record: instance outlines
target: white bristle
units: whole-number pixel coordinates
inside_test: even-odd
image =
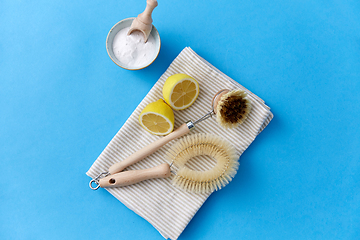
[[[210,134],[194,134],[183,138],[176,142],[169,150],[166,155],[167,160],[174,163],[179,169],[173,179],[173,184],[187,191],[199,193],[209,193],[220,189],[228,184],[236,174],[239,165],[238,161],[239,157],[236,153],[236,151],[230,143],[220,137]],[[196,171],[189,169],[185,165],[191,158],[202,155],[207,155],[213,157],[216,161],[216,165],[211,169],[204,171]]]

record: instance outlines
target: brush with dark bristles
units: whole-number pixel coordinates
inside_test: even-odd
[[[231,91],[227,90],[221,90],[218,98],[219,100],[214,103],[214,111],[216,115],[216,120],[222,127],[227,128],[233,128],[244,122],[248,115],[251,109],[251,105],[250,101],[247,97],[246,92],[239,90],[235,90]]]
[[[107,172],[100,173],[99,176],[91,180],[89,184],[90,188],[95,190],[101,187],[116,187],[130,185],[145,180],[153,178],[166,177],[170,176],[170,166],[166,163],[160,165],[156,167],[144,170],[139,170],[120,172],[127,167],[138,162],[153,153],[172,140],[176,139],[190,132],[190,130],[194,129],[196,124],[215,115],[218,123],[225,128],[230,128],[235,127],[244,122],[248,115],[251,109],[251,105],[246,93],[241,90],[235,90],[231,91],[227,90],[220,90],[214,97],[212,101],[212,110],[195,122],[189,121],[168,135],[159,139],[133,154],[124,160],[111,166]],[[95,187],[91,186],[94,184],[98,185]],[[104,179],[100,177],[105,176]]]

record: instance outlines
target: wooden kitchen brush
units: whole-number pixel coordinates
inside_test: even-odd
[[[250,101],[247,97],[247,92],[237,89],[232,91],[226,90],[222,90],[219,96],[219,101],[215,101],[214,111],[216,114],[216,120],[222,127],[227,128],[231,128],[235,127],[244,122],[248,115],[251,109],[251,105]]]
[[[238,162],[239,156],[236,152],[235,148],[226,140],[216,135],[208,134],[195,134],[187,136],[177,141],[168,151],[165,157],[169,163],[164,163],[152,168],[141,170],[134,170],[126,171],[107,176],[99,180],[100,187],[119,187],[131,185],[138,182],[152,178],[168,178],[173,174],[172,183],[177,187],[186,191],[197,193],[210,193],[221,188],[226,186],[232,179],[236,175],[239,164]],[[203,157],[195,164],[204,167],[216,161],[215,165],[208,170],[202,171],[197,171],[190,168],[187,163],[196,157]],[[205,156],[212,158],[211,163],[207,163],[202,161],[210,161]],[[170,168],[173,170],[170,173]]]
[[[209,134],[193,134],[181,139],[171,146],[166,155],[166,158],[173,168],[173,164],[178,169],[172,180],[172,181],[175,186],[187,191],[198,193],[210,193],[216,190],[219,190],[230,182],[237,172],[239,164],[238,162],[239,156],[236,152],[235,148],[227,141],[215,135]],[[211,169],[203,171],[198,171],[188,168],[187,163],[195,157],[206,155],[216,160],[215,164]],[[207,163],[197,162],[201,167]],[[202,161],[207,158],[203,158]]]

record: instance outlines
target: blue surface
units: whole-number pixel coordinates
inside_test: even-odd
[[[360,2],[356,0],[250,1],[160,1],[153,14],[154,23],[162,38],[162,47],[158,59],[148,68],[138,71],[127,71],[115,65],[108,56],[105,47],[106,34],[118,20],[138,15],[145,7],[145,0],[124,1],[44,0],[33,1],[1,0],[0,5],[0,167],[1,171],[0,212],[0,239],[162,239],[161,235],[147,222],[128,209],[104,190],[93,191],[88,188],[89,179],[85,173],[153,85],[184,47],[189,46],[222,71],[261,97],[270,106],[275,117],[271,123],[242,156],[239,172],[231,184],[212,195],[194,217],[179,239],[360,239],[360,107]]]

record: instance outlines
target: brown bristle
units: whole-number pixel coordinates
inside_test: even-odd
[[[243,114],[245,114],[246,105],[244,99],[240,96],[229,96],[224,102],[224,104],[220,112],[226,122],[235,123],[239,120],[237,119],[241,119],[243,118]]]
[[[235,127],[240,124],[246,119],[248,114],[250,111],[251,107],[249,99],[248,100],[247,95],[244,91],[238,90],[234,90],[222,96],[217,108],[217,120],[222,126],[227,128],[230,127]]]

